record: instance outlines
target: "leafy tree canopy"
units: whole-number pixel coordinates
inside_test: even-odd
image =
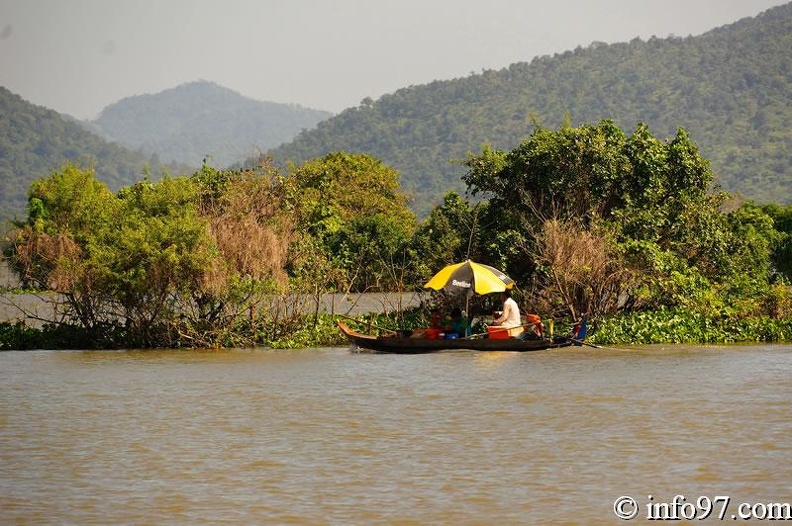
[[[386,268],[412,234],[416,220],[400,187],[397,172],[369,155],[334,152],[292,168],[283,181],[287,207],[294,211],[297,231],[303,235],[303,241],[295,246],[293,262],[295,267],[305,270],[330,267],[342,269],[343,273],[325,273],[337,287],[361,290],[381,289],[393,284],[393,279],[385,279]]]
[[[485,147],[479,156],[471,155],[466,162],[469,172],[463,177],[472,194],[483,193],[491,198],[489,207],[501,217],[495,222],[503,239],[508,235],[523,256],[502,258],[523,283],[537,283],[536,297],[560,299],[575,312],[616,308],[627,305],[637,308],[683,305],[714,310],[726,308],[730,298],[757,298],[767,289],[769,273],[769,256],[774,233],[772,220],[758,208],[741,208],[725,215],[721,210],[725,197],[712,191],[709,165],[683,128],[672,141],[661,141],[651,135],[646,125],[639,125],[632,135],[626,136],[611,120],[575,128],[565,126],[556,131],[540,128],[516,148],[507,152]],[[583,242],[593,234],[609,243]],[[614,261],[608,270],[595,264],[604,261]],[[601,268],[597,284],[590,271]],[[611,276],[622,276],[620,283],[613,283]],[[586,246],[591,257],[581,258]]]

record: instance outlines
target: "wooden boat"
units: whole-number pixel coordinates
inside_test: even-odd
[[[377,336],[362,334],[353,330],[341,321],[337,321],[338,326],[351,342],[359,348],[385,353],[406,354],[417,354],[451,350],[500,351],[528,352],[572,346],[574,341],[566,338],[525,340],[514,338],[467,338],[453,339],[435,338],[437,339],[411,337],[404,334],[397,334],[386,336]]]

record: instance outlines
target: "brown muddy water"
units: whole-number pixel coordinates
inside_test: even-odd
[[[213,351],[44,351],[0,353],[0,524],[622,524],[614,512],[638,514],[632,523],[643,523],[662,512],[703,515],[708,500],[716,504],[709,519],[714,521],[729,497],[724,516],[731,521],[741,511],[769,514],[769,504],[792,501],[792,345],[710,347],[575,348],[529,353],[480,353],[464,351],[412,356],[381,355],[336,348],[283,351],[248,349]]]

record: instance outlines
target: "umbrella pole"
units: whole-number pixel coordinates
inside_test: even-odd
[[[471,322],[472,318],[470,314],[470,306],[469,308],[470,302],[471,294],[469,291],[466,295],[465,316],[467,321],[467,325],[465,337],[469,338],[473,336],[467,333],[472,332]]]

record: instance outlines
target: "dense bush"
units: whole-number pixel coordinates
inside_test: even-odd
[[[686,131],[680,128],[672,141],[662,141],[652,136],[646,126],[640,124],[630,137],[608,120],[578,128],[564,127],[555,131],[540,128],[511,152],[487,148],[467,159],[465,180],[473,193],[489,197],[489,208],[498,212],[490,239],[498,232],[510,231],[520,257],[503,258],[510,273],[522,283],[532,283],[529,301],[556,317],[566,312],[574,318],[585,312],[597,317],[623,310],[635,311],[680,308],[708,316],[725,311],[734,316],[764,315],[762,300],[768,295],[771,282],[771,254],[778,235],[769,216],[750,202],[727,213],[722,212],[727,196],[712,190],[713,173]],[[519,264],[520,260],[533,262],[534,267]]]

